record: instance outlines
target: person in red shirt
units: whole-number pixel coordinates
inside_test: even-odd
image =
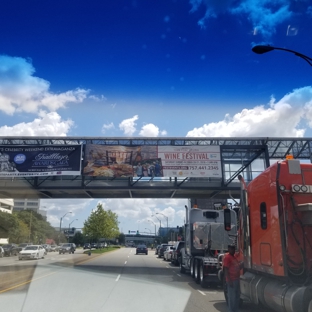
[[[240,263],[235,252],[235,245],[228,245],[228,252],[225,256],[223,260],[223,265],[224,275],[226,279],[227,288],[228,308],[228,312],[239,312],[240,290],[240,286],[239,282],[240,276],[240,271],[242,267],[242,263]]]

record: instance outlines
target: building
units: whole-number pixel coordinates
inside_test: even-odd
[[[40,209],[40,199],[36,198],[28,199],[30,198],[26,199],[16,199],[14,202],[14,204],[13,211],[18,212],[18,211],[27,210],[31,210],[36,212],[42,215],[45,220],[47,219],[47,211]]]
[[[179,233],[179,227],[160,227],[159,230],[159,236],[163,237],[168,236],[168,233],[170,237],[172,232],[174,234],[177,234],[173,236],[175,236]]]
[[[14,200],[12,199],[0,199],[0,211],[10,213],[12,214],[13,209],[14,205]]]
[[[36,199],[16,199],[14,202],[14,206],[13,211],[17,211],[16,212],[29,209],[30,210],[37,211],[35,212],[39,213],[40,203],[40,199],[34,198]]]
[[[12,214],[14,204],[14,200],[12,199],[0,199],[0,211]],[[0,237],[0,244],[7,244],[9,242],[7,237]]]

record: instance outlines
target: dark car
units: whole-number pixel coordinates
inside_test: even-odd
[[[173,263],[175,265],[179,265],[179,259],[181,256],[181,248],[183,248],[185,244],[184,241],[180,241],[176,243],[174,247],[175,247],[172,254],[171,263]]]
[[[17,256],[19,252],[19,250],[18,245],[14,244],[6,244],[1,247],[4,249],[4,255],[6,256],[10,256],[14,255]]]
[[[25,249],[25,247],[32,245],[34,244],[31,243],[20,243],[18,246],[18,250],[21,251]]]
[[[159,249],[161,246],[162,245],[157,245],[157,247],[155,249],[155,255],[158,255]]]
[[[163,257],[164,253],[164,252],[168,246],[172,246],[174,245],[166,244],[161,244],[158,252],[158,258],[159,258]]]
[[[93,248],[97,249],[98,248],[98,244],[96,243],[91,243],[91,248]]]
[[[146,245],[140,244],[142,245],[138,245],[136,249],[136,254],[143,253],[147,255],[148,254],[148,250]]]
[[[76,245],[72,243],[65,243],[64,245],[63,243],[59,250],[59,254],[72,253],[73,255],[76,249]]]
[[[91,247],[90,243],[85,243],[83,247],[83,249],[91,249]]]

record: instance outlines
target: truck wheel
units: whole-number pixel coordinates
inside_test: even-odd
[[[191,259],[190,264],[190,273],[192,278],[195,278],[194,271],[194,261],[195,260]]]
[[[183,267],[182,260],[180,263],[180,273],[184,274],[185,272],[185,268]]]
[[[204,265],[202,261],[199,266],[200,268],[199,273],[200,279],[200,283],[201,287],[206,288],[207,286],[207,282],[205,281],[204,272]]]
[[[197,260],[195,260],[194,263],[194,275],[195,281],[198,285],[200,283],[199,268],[199,264]]]

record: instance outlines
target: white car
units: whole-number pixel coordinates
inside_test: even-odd
[[[26,246],[24,250],[20,251],[18,256],[19,258],[19,260],[26,259],[37,259],[44,258],[45,253],[45,249],[40,245],[29,245],[31,246]]]
[[[163,260],[167,261],[171,261],[173,251],[174,247],[172,246],[168,246],[164,252],[164,256]]]

